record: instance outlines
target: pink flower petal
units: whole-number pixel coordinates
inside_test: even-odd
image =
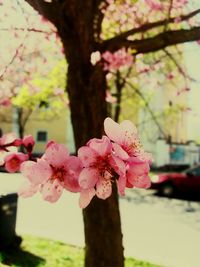
[[[82,164],[79,158],[74,156],[70,156],[67,161],[66,164],[67,173],[65,178],[64,176],[64,186],[66,190],[73,192],[80,192],[81,188],[80,188],[78,179],[79,175],[82,170]]]
[[[112,185],[110,180],[101,179],[99,180],[98,181],[96,185],[96,194],[98,198],[105,199],[109,197],[112,193]]]
[[[111,148],[112,148],[110,140],[107,136],[104,136],[100,139],[94,138],[90,140],[87,144],[88,146],[98,153],[101,157],[105,157],[106,156],[111,152]]]
[[[119,145],[117,143],[113,143],[112,145],[114,150],[114,154],[118,157],[123,160],[127,160],[129,157],[129,156],[125,150]]]
[[[49,165],[45,160],[40,159],[36,162],[30,161],[22,162],[20,170],[24,176],[28,178],[31,183],[35,184],[35,185],[44,183],[46,181],[51,177],[52,173],[51,167]]]
[[[122,129],[121,129],[119,124],[114,121],[110,118],[106,118],[104,121],[104,129],[106,134],[110,139],[119,144],[121,144],[123,138],[123,134]]]
[[[75,192],[80,192],[81,190],[81,188],[79,184],[78,177],[76,176],[67,176],[64,181],[64,188],[69,191],[72,192],[77,193]]]
[[[69,156],[69,153],[67,149],[64,145],[55,143],[52,142],[47,148],[45,152],[45,153],[42,158],[46,160],[49,164],[55,166],[59,166],[63,164],[68,156]]]
[[[80,208],[84,208],[88,206],[92,199],[95,195],[95,190],[96,189],[93,188],[89,189],[81,191],[79,200],[79,204]]]
[[[31,197],[32,196],[37,192],[39,187],[38,185],[34,185],[27,181],[25,181],[21,186],[18,191],[18,195],[25,198],[27,197]]]
[[[66,163],[66,168],[69,169],[78,175],[80,174],[80,172],[83,168],[81,160],[78,157],[74,156],[69,156]]]
[[[9,134],[4,134],[0,139],[0,145],[3,145],[11,143],[15,141],[16,138],[17,140],[16,134],[14,133],[7,133]]]
[[[125,175],[121,175],[121,177],[120,175],[117,181],[118,192],[120,196],[124,196],[125,194],[126,180],[126,179]]]
[[[121,124],[120,122],[120,126],[124,133],[125,132],[127,131],[131,136],[133,136],[137,135],[137,129],[134,124],[130,121],[128,120],[124,120]]]
[[[57,201],[60,197],[63,191],[63,188],[57,179],[56,179],[53,181],[49,180],[43,185],[41,190],[43,197],[43,199],[52,203]]]
[[[141,151],[138,155],[138,157],[141,161],[145,161],[149,163],[149,164],[153,162],[153,158],[151,153],[146,152],[142,150]]]
[[[149,188],[151,185],[151,181],[149,176],[147,175],[143,175],[139,176],[132,177],[134,176],[132,176],[131,184],[135,187],[138,188]],[[129,181],[130,183],[130,180]]]
[[[28,145],[34,146],[35,142],[32,135],[28,135],[24,136],[23,140],[23,144],[25,147],[30,146]]]
[[[95,168],[86,168],[82,170],[79,176],[79,184],[82,189],[88,189],[93,188],[96,184],[99,178],[99,173],[97,169]]]
[[[79,148],[78,152],[78,156],[82,162],[83,166],[85,167],[89,167],[93,165],[95,164],[93,163],[96,163],[98,156],[97,152],[92,149],[91,148],[87,146],[82,146],[84,147]]]
[[[142,161],[135,157],[131,157],[129,160],[129,168],[128,172],[130,175],[131,177],[131,174],[136,175],[140,175],[147,174],[149,172],[150,168],[148,163],[144,161]]]
[[[33,147],[35,144],[35,142],[32,136],[33,135],[28,135],[24,137],[23,140],[23,144],[25,147],[28,153],[31,153],[33,149]]]
[[[124,162],[124,161],[119,158],[115,156],[111,156],[109,160],[109,162],[112,167],[118,175],[125,175],[126,171],[126,166]]]

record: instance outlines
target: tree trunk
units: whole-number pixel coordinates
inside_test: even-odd
[[[19,138],[23,139],[24,135],[24,125],[22,121],[23,121],[23,108],[16,108],[17,116],[18,132]]]
[[[114,115],[114,119],[117,123],[119,120],[119,118],[121,110],[121,105],[122,91],[123,85],[120,80],[120,72],[118,71],[117,70],[115,82],[116,90],[116,98],[117,98],[115,110]]]
[[[116,191],[116,187],[113,187],[113,193],[111,197],[106,200],[102,200],[95,198],[90,204],[83,212],[84,219],[85,241],[86,245],[85,252],[85,267],[120,267],[124,266],[124,262],[122,242],[121,224],[120,219],[118,200],[118,196]]]
[[[92,66],[90,62],[84,64],[80,56],[77,61],[73,53],[67,53],[68,67],[67,89],[69,94],[72,121],[74,132],[76,148],[78,149],[80,146],[85,145],[90,138],[101,138],[103,131],[103,121],[107,115],[107,111],[105,98],[106,84],[105,74],[103,71],[101,66]],[[113,195],[105,201],[95,198],[91,202],[89,206],[85,209],[83,211],[85,238],[85,267],[124,267],[124,262],[122,241],[121,224],[119,210],[117,191],[113,185]]]

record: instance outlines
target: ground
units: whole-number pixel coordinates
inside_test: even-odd
[[[200,239],[200,203],[198,202],[174,199],[160,198],[155,195],[151,190],[128,190],[125,198],[120,199],[120,206],[122,221],[123,238],[125,250],[125,255],[155,263],[167,267],[195,267],[200,266],[200,255],[199,251]],[[78,205],[78,196],[75,194],[65,193],[59,202],[52,204],[42,201],[41,196],[37,195],[32,198],[26,199],[20,198],[18,202],[17,227],[17,234],[28,234],[46,237],[53,239],[62,241],[69,244],[84,246],[83,224],[81,211]],[[0,173],[0,187],[2,191],[10,191],[12,186],[12,191],[16,191],[23,179],[20,174],[8,174]]]

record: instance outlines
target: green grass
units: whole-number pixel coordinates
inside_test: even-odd
[[[64,244],[60,242],[46,239],[27,236],[24,236],[22,244],[20,249],[11,249],[6,251],[0,252],[0,267],[8,266],[17,267],[84,267],[84,249]],[[139,261],[131,258],[127,258],[125,263],[125,267],[158,267],[158,265],[147,263],[149,262]]]

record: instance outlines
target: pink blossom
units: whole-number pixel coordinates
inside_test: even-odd
[[[72,192],[79,192],[80,188],[78,182],[78,176],[82,168],[81,162],[78,158],[73,156],[69,156],[69,153],[65,146],[57,143],[51,142],[48,146],[42,158],[37,160],[37,162],[28,161],[24,162],[21,166],[21,171],[24,176],[27,177],[30,183],[27,187],[27,194],[25,189],[20,191],[22,196],[31,194],[36,191],[40,190],[42,194],[44,199],[50,202],[54,202],[58,200],[62,193],[64,188],[65,189]]]
[[[39,187],[40,186],[36,184],[36,185],[31,183],[27,181],[25,181],[20,187],[18,191],[18,195],[19,195],[25,198],[27,197],[31,197],[32,196],[38,191]]]
[[[85,208],[90,202],[94,195],[101,199],[106,199],[111,195],[112,191],[112,183],[114,180],[116,175],[121,176],[125,175],[125,165],[122,160],[119,159],[112,154],[112,146],[110,141],[108,137],[104,136],[103,135],[102,139],[92,139],[88,142],[86,146],[81,147],[78,151],[78,156],[81,160],[84,167],[80,174],[79,179],[79,184],[82,189],[79,202],[81,208]]]
[[[111,103],[111,104],[116,103],[116,99],[117,101],[116,97],[113,97],[108,89],[106,92],[106,102]]]
[[[150,169],[149,166],[148,162],[144,161],[141,160],[135,157],[133,157],[129,159],[128,164],[128,168],[126,176],[127,180],[126,186],[128,187],[145,188],[149,188],[151,184],[150,180],[151,181],[149,176],[148,175]]]
[[[28,156],[26,154],[20,153],[13,153],[8,155],[4,158],[5,162],[5,167],[8,172],[12,173],[16,172],[20,170],[20,166],[24,161],[28,160]]]
[[[162,2],[161,4],[159,0],[145,0],[146,4],[153,10],[158,11],[163,11],[163,7]]]
[[[174,0],[173,3],[173,7],[176,8],[182,8],[186,5],[188,4],[188,0]]]
[[[11,153],[16,152],[17,152],[17,146],[21,145],[21,139],[18,139],[14,133],[7,133],[9,134],[4,134],[0,139],[0,166],[4,164],[4,158]]]
[[[172,73],[168,73],[166,77],[167,77],[168,80],[173,80],[174,78],[174,74]]]
[[[126,120],[119,124],[115,122],[110,118],[106,118],[104,122],[104,128],[105,132],[110,139],[116,143],[113,143],[113,147],[116,155],[120,158],[124,160],[128,159],[130,157],[138,157],[142,160],[143,159],[148,161],[151,162],[151,158],[150,154],[146,153],[143,149],[139,139],[136,127],[135,127],[131,121]]]
[[[104,70],[110,70],[110,71],[114,70],[118,70],[119,68],[124,66],[129,67],[133,64],[133,59],[132,55],[128,54],[124,47],[121,49],[113,53],[107,51],[102,54],[102,58],[103,58],[105,62],[104,65]]]
[[[21,145],[21,140],[19,138],[18,139],[14,133],[7,133],[9,134],[4,134],[0,139],[0,150],[6,147],[11,146],[17,146]]]
[[[104,122],[104,128],[107,135],[113,141],[112,145],[114,152],[115,158],[123,160],[126,166],[126,173],[120,176],[117,181],[118,185],[118,190],[119,194],[124,195],[125,187],[129,187],[148,188],[150,185],[150,179],[148,175],[149,169],[149,165],[152,160],[151,155],[145,152],[142,147],[138,136],[136,127],[129,121],[124,121],[120,124],[116,123],[110,118],[106,118]]]
[[[54,95],[57,96],[62,96],[64,94],[64,90],[60,88],[55,88],[54,91]]]
[[[0,105],[5,106],[6,107],[11,106],[11,102],[10,98],[5,98],[0,101]]]
[[[54,202],[58,200],[64,189],[73,192],[80,192],[79,204],[81,208],[87,207],[94,196],[104,200],[108,198],[112,193],[112,184],[116,183],[119,195],[125,195],[125,187],[148,188],[150,185],[150,179],[148,175],[149,171],[149,165],[151,161],[150,155],[144,151],[140,143],[136,127],[129,121],[123,121],[120,125],[109,118],[105,118],[104,126],[107,136],[104,136],[100,139],[92,139],[84,146],[78,150],[78,157],[70,156],[68,151],[65,146],[51,141],[47,145],[46,150],[43,156],[35,162],[27,160],[28,156],[21,153],[11,155],[6,158],[6,166],[11,172],[18,170],[20,165],[20,169],[22,173],[28,180],[19,190],[19,195],[26,197],[32,196],[38,191],[42,193],[44,199],[50,202]],[[25,147],[34,146],[34,141],[31,136],[27,136],[22,140]]]
[[[174,21],[176,23],[180,23],[182,20],[183,19],[179,16],[175,18]]]
[[[25,135],[22,141],[22,143],[27,150],[28,153],[31,153],[34,145],[35,143],[34,139],[33,139],[32,135],[27,135],[26,137]]]

